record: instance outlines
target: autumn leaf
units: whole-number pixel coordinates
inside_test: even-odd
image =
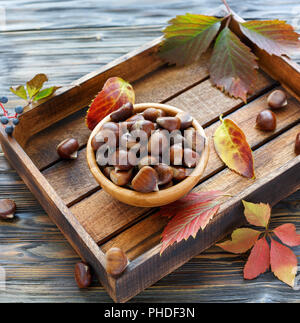
[[[40,91],[34,96],[34,101],[38,101],[42,99],[46,98],[52,95],[56,90],[60,88],[60,87],[53,86],[48,88],[47,88]]]
[[[234,230],[232,234],[231,239],[221,243],[215,245],[220,247],[226,251],[237,254],[243,253],[252,248],[261,233],[262,232],[258,231],[248,228],[242,228]]]
[[[122,79],[117,77],[114,77],[107,80],[101,92],[98,93],[98,94],[91,104],[86,117],[86,123],[89,129],[93,130],[98,123],[105,117],[114,111],[118,109],[128,102],[134,104],[135,100],[135,94],[133,89],[131,85]]]
[[[257,277],[268,270],[270,266],[270,250],[269,245],[265,238],[266,237],[264,237],[256,241],[245,266],[244,269],[244,278],[249,280],[253,279]]]
[[[296,233],[296,228],[294,224],[287,223],[280,226],[273,230],[274,234],[285,244],[291,247],[299,246],[300,244],[300,235]]]
[[[243,132],[232,120],[228,119],[223,120],[221,116],[221,125],[217,129],[214,134],[214,143],[216,151],[223,162],[231,169],[244,176],[248,178],[255,178],[254,169],[254,165],[252,153],[251,149]]]
[[[283,55],[287,55],[291,52],[300,48],[299,35],[295,32],[293,27],[284,21],[277,20],[259,21],[255,20],[253,21],[249,21],[244,23],[240,23],[240,28],[243,34],[260,48],[266,51],[271,55],[275,55],[279,56]]]
[[[170,21],[169,22],[170,25],[164,31],[164,40],[159,52],[160,57],[166,60],[170,63],[175,63],[178,65],[186,65],[198,61],[202,54],[207,51],[211,43],[216,36],[220,28],[222,19],[220,19],[210,16],[191,14],[188,13],[183,16],[178,16]]]
[[[244,206],[244,214],[246,218],[249,223],[255,226],[267,227],[268,224],[270,219],[271,213],[271,209],[269,205],[263,203],[257,204],[244,201],[242,201]]]
[[[27,93],[25,87],[22,85],[15,87],[10,87],[10,91],[19,97],[25,100],[27,100]]]
[[[48,77],[44,74],[38,74],[36,75],[35,75],[33,79],[32,79],[26,83],[27,92],[30,99],[37,94],[42,87],[45,82],[48,81]]]
[[[162,242],[161,253],[165,252],[165,249],[177,242],[178,243],[184,239],[187,240],[191,235],[195,238],[200,228],[203,230],[218,211],[220,206],[220,201],[215,200],[225,194],[217,190],[209,192],[191,193],[185,197],[175,202],[161,208],[158,214],[164,216],[172,217],[162,233]]]
[[[225,27],[218,36],[216,41],[210,63],[210,78],[213,84],[229,95],[237,98],[241,98],[245,103],[247,100],[247,94],[252,92],[256,81],[256,75],[257,77],[256,69],[258,69],[257,58],[246,45],[244,45],[238,37],[227,27]]]
[[[271,240],[271,248],[270,257],[271,269],[275,276],[279,279],[292,287],[294,286],[295,277],[297,272],[297,258],[295,254],[287,247],[283,245],[272,239]]]

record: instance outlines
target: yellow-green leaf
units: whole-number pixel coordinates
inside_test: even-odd
[[[214,143],[216,151],[223,162],[231,169],[244,176],[248,178],[255,178],[254,169],[254,163],[251,149],[243,132],[232,120],[228,119],[223,120],[221,116],[221,124],[215,132],[214,137]]]
[[[19,97],[25,100],[27,100],[27,94],[24,86],[22,85],[15,87],[10,87],[10,91]]]
[[[269,205],[269,204],[260,203],[258,204],[242,201],[245,209],[244,210],[244,214],[246,218],[249,223],[255,226],[267,227],[268,224],[270,219],[271,213],[271,209]]]
[[[37,74],[34,78],[26,83],[27,91],[30,99],[38,93],[43,86],[43,85],[48,79],[46,75],[44,74]]]
[[[40,100],[48,97],[55,93],[55,91],[59,88],[61,87],[52,86],[54,87],[50,87],[42,90],[37,93],[34,97],[34,101],[38,101]]]
[[[250,249],[255,243],[259,237],[259,235],[262,233],[258,231],[248,228],[242,228],[234,230],[232,234],[230,239],[232,240],[228,240],[222,243],[216,244],[216,245],[220,247],[226,251],[237,254],[243,253]]]

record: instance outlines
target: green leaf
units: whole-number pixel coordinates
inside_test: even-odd
[[[55,91],[59,88],[61,87],[52,86],[54,87],[50,87],[42,90],[38,92],[35,96],[33,100],[35,101],[39,101],[40,100],[48,97],[55,93]]]
[[[258,69],[257,58],[246,45],[244,45],[236,35],[227,27],[225,27],[217,38],[214,48],[210,63],[210,77],[213,84],[231,96],[237,98],[241,98],[245,103],[247,99],[247,94],[252,92],[256,81],[256,69]]]
[[[242,201],[242,202],[244,206],[244,214],[248,222],[249,223],[255,226],[267,227],[268,226],[271,214],[271,208],[269,204],[260,203],[258,204],[247,202],[243,200]]]
[[[22,85],[15,87],[10,87],[10,91],[19,97],[25,100],[27,100],[27,94],[24,86]]]
[[[164,30],[165,39],[159,53],[160,57],[166,60],[170,63],[175,63],[178,65],[186,65],[198,61],[200,57],[208,48],[220,29],[222,19],[220,19],[210,16],[191,14],[187,14],[183,16],[178,16],[169,22],[171,25]]]
[[[284,21],[277,20],[261,21],[257,21],[249,21],[244,23],[240,23],[240,28],[243,34],[260,48],[266,51],[271,55],[275,55],[280,56],[285,54],[286,56],[290,51],[296,50],[300,48],[299,35],[294,31],[293,27],[288,24]]]
[[[38,93],[43,86],[43,85],[48,79],[46,75],[44,74],[37,74],[34,78],[26,83],[27,89],[28,94],[30,99]]]

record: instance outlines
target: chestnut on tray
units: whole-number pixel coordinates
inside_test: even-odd
[[[87,158],[89,167],[94,177],[105,191],[115,198],[126,204],[145,207],[151,207],[165,205],[173,202],[185,195],[198,183],[205,169],[209,153],[208,141],[202,128],[192,116],[174,107],[168,105],[151,103],[133,105],[127,104],[109,115],[98,124],[91,134],[87,148]]]

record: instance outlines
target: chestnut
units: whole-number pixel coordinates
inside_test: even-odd
[[[132,116],[125,121],[128,123],[130,123],[135,122],[140,120],[144,120],[145,119],[142,114],[136,114]]]
[[[138,164],[139,169],[140,169],[145,166],[150,166],[157,165],[159,162],[158,158],[154,156],[151,156],[147,155],[140,159],[139,163]]]
[[[104,175],[108,178],[110,178],[110,174],[112,170],[113,172],[114,168],[115,167],[109,166],[105,166],[107,167],[104,167],[102,171]]]
[[[300,133],[298,133],[296,137],[295,144],[295,152],[298,156],[300,153]]]
[[[183,130],[184,130],[192,126],[193,122],[193,117],[189,114],[185,112],[180,112],[175,116],[180,119],[181,124],[180,129]]]
[[[135,162],[134,157],[132,153],[122,149],[117,149],[110,157],[110,164],[116,166],[115,169],[117,171],[123,171],[130,170],[133,166]]]
[[[149,166],[144,166],[146,167],[141,168],[137,174],[133,179],[132,181],[132,185],[133,189],[139,192],[146,193],[154,192],[159,190],[158,187],[158,177],[156,172],[153,168]]]
[[[270,108],[275,109],[279,109],[287,105],[288,104],[287,100],[287,96],[285,92],[281,90],[275,90],[269,95],[267,101]]]
[[[77,140],[73,138],[68,138],[61,142],[57,147],[57,152],[59,156],[63,159],[76,159],[78,154],[79,144]]]
[[[14,201],[10,199],[1,199],[0,202],[0,219],[6,220],[9,219],[13,219],[16,209],[16,205]]]
[[[256,127],[261,130],[268,131],[274,131],[276,128],[276,117],[274,113],[272,111],[268,110],[264,110],[258,114],[256,121]]]
[[[130,181],[132,177],[132,173],[133,169],[131,169],[127,171],[120,171],[112,170],[110,173],[110,178],[113,183],[119,186],[124,186],[130,183]]]
[[[184,151],[184,157],[183,155],[184,164],[189,168],[194,168],[197,164],[200,158],[200,155],[196,152],[193,150],[189,148],[185,148]]]
[[[175,130],[179,130],[181,126],[181,123],[179,118],[177,117],[158,117],[156,121],[158,125],[167,130],[170,132],[174,131]]]
[[[154,170],[155,170],[158,176],[158,185],[163,185],[168,183],[172,180],[173,176],[173,171],[171,167],[165,164],[160,164],[155,166],[154,165]]]
[[[110,117],[112,122],[119,122],[124,121],[131,117],[133,115],[133,111],[134,111],[132,103],[129,102],[127,103],[117,110],[111,113]]]
[[[172,167],[173,171],[173,176],[174,180],[179,181],[181,181],[185,179],[188,175],[187,169],[180,166],[174,166]]]
[[[148,109],[144,110],[143,114],[142,114],[145,119],[150,121],[154,122],[160,117],[164,117],[166,114],[163,110],[154,108],[146,108]]]
[[[93,151],[97,151],[105,142],[100,140],[100,142],[98,139],[96,134],[92,139],[91,144]]]
[[[204,149],[205,143],[205,139],[192,127],[188,128],[184,131],[185,144],[186,143],[188,147],[195,151],[197,151],[200,155]]]
[[[183,151],[182,145],[181,144],[177,144],[172,146],[171,145],[170,152],[170,160],[173,165],[182,165]]]
[[[148,142],[148,150],[151,155],[157,156],[159,155],[168,148],[169,145],[167,135],[166,130],[162,130],[158,129],[160,130],[156,130],[151,136]]]
[[[135,122],[131,128],[131,131],[135,131],[135,136],[138,136],[139,131],[141,131],[145,132],[148,138],[150,137],[151,133],[155,130],[155,126],[154,123],[148,120],[139,120]]]
[[[159,188],[160,190],[164,190],[169,188],[173,186],[174,185],[173,181],[171,181],[166,184],[160,186]]]
[[[123,273],[126,268],[128,264],[128,259],[125,253],[119,248],[114,247],[114,248],[109,249],[106,253],[106,272],[111,275],[114,276],[118,276]]]
[[[75,265],[75,280],[79,288],[84,289],[82,288],[87,288],[91,285],[92,281],[91,268],[87,264],[83,262],[80,262]]]

